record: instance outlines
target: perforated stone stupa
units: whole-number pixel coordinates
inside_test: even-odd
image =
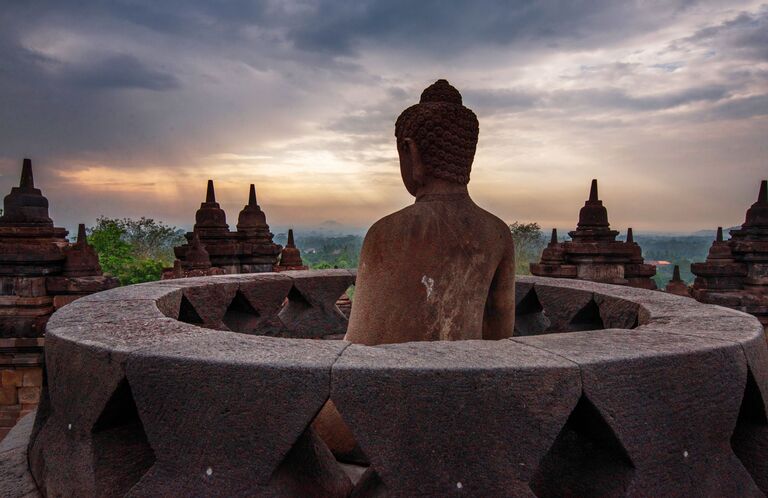
[[[768,182],[764,179],[761,183],[757,200],[747,211],[745,221],[739,229],[731,230],[729,240],[724,240],[722,228],[718,227],[717,236],[711,247],[706,262],[692,263],[691,270],[696,277],[692,290],[693,297],[701,302],[721,305],[746,312],[755,315],[768,328]]]
[[[593,178],[589,198],[581,209],[576,230],[569,232],[572,241],[557,242],[557,230],[553,230],[552,240],[544,250],[540,262],[530,264],[532,275],[562,278],[569,278],[616,284],[655,290],[656,286],[652,278],[656,272],[655,266],[644,263],[640,246],[634,242],[632,228],[628,229],[626,242],[616,240],[619,231],[610,229],[606,208],[598,197],[598,181]]]
[[[329,270],[245,275],[150,283],[110,290],[91,300],[85,298],[55,313],[48,326],[46,402],[0,445],[0,496],[49,497],[223,496],[367,498],[472,496],[764,497],[768,489],[768,349],[761,324],[752,316],[665,293],[581,281],[523,277],[516,280],[515,296],[521,310],[557,323],[583,324],[585,308],[600,324],[585,334],[582,327],[491,341],[425,341],[369,346],[335,340],[347,326],[332,303],[356,278],[350,270]],[[333,455],[314,427],[322,406],[331,401],[356,438],[361,459],[351,463]]]
[[[303,270],[307,270],[308,266],[304,265],[299,249],[295,246],[293,229],[289,229],[286,246],[283,249],[280,256],[280,263],[275,267],[275,271]]]
[[[686,297],[690,297],[690,290],[687,284],[681,279],[679,265],[675,265],[673,271],[673,275],[672,279],[668,282],[665,288],[665,292]]]
[[[173,268],[167,268],[163,269],[162,276],[162,280],[181,278],[186,278],[224,274],[226,272],[220,268],[212,266],[209,255],[200,241],[197,232],[193,232],[193,237],[184,261],[175,260]]]
[[[187,243],[173,249],[183,269],[188,270],[200,262],[193,262],[201,247],[207,252],[211,267],[220,269],[225,274],[271,272],[277,263],[282,247],[273,242],[273,235],[269,230],[265,214],[257,203],[255,186],[251,183],[248,203],[239,214],[236,231],[231,231],[226,221],[226,214],[216,200],[213,180],[208,180],[206,199],[196,213],[196,222],[192,232],[186,233]],[[194,239],[196,235],[199,239],[199,246],[195,246]]]
[[[72,245],[67,239],[68,232],[63,228],[55,227],[48,211],[49,204],[39,188],[35,188],[31,160],[24,158],[19,186],[14,188],[4,199],[4,210],[0,223],[0,437],[4,436],[20,416],[35,408],[39,399],[42,375],[44,327],[52,312],[85,295],[118,286],[118,280],[103,275],[94,249],[87,243],[84,224],[79,226],[77,242]]]

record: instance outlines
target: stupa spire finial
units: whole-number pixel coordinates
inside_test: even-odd
[[[679,265],[675,265],[673,271],[672,281],[677,282],[681,281]]]
[[[288,229],[288,235],[287,242],[281,253],[278,267],[280,271],[288,269],[306,269],[307,267],[303,263],[301,258],[300,251],[295,245],[294,238],[293,229]]]
[[[20,181],[19,188],[34,188],[34,183],[32,167],[31,161],[28,157],[23,160],[23,164]]]
[[[77,241],[75,241],[79,244],[83,244],[87,242],[86,231],[86,229],[85,224],[81,223],[78,226],[78,230]]]
[[[722,227],[718,227],[717,229],[716,242],[723,242],[723,231]]]
[[[209,179],[207,184],[206,203],[216,203],[214,185],[213,180]]]
[[[768,204],[768,180],[762,180],[758,196],[757,202],[761,204]]]
[[[633,233],[633,229],[631,227],[627,229],[627,233],[626,242],[629,243],[634,243]]]
[[[255,190],[255,186],[254,184],[250,184],[249,198],[248,202],[248,206],[256,206],[257,204],[256,194]]]
[[[597,179],[592,179],[590,191],[589,201],[591,202],[595,202],[599,200],[598,195],[598,186]]]
[[[557,244],[558,240],[557,230],[558,229],[554,228],[552,230],[550,242],[550,245],[554,245]]]

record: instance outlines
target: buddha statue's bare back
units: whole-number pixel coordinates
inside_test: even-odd
[[[484,339],[500,339],[512,336],[514,325],[514,247],[509,227],[500,219],[478,207],[470,198],[467,187],[480,129],[475,114],[463,105],[460,93],[444,80],[439,80],[422,92],[420,103],[404,110],[396,122],[395,131],[402,179],[406,188],[416,199],[415,203],[376,222],[367,233],[362,249],[350,322],[345,339],[354,343],[373,345],[417,341]],[[354,461],[359,457],[353,437],[332,403],[328,402],[315,421],[314,427],[339,458]]]
[[[510,231],[507,225],[494,216],[478,207],[466,192],[450,194],[428,194],[418,197],[415,204],[380,220],[370,229],[364,242],[358,273],[354,304],[346,339],[351,342],[371,345],[412,341],[439,340],[496,339],[511,337],[514,317],[514,256]]]

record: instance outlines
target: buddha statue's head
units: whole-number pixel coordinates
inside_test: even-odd
[[[420,187],[435,180],[464,185],[469,182],[471,169],[478,140],[479,126],[477,118],[473,111],[463,106],[461,94],[445,80],[441,79],[428,87],[422,92],[419,104],[413,105],[401,113],[395,124],[395,133],[403,181],[410,194],[416,195]]]

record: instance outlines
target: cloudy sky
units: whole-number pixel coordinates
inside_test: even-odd
[[[248,183],[256,183],[259,200],[273,226],[312,226],[331,219],[346,226],[366,227],[380,217],[411,202],[400,182],[393,136],[394,121],[401,110],[418,100],[421,90],[437,78],[449,79],[480,118],[480,140],[469,190],[477,202],[507,221],[537,221],[543,226],[573,227],[592,178],[599,178],[601,195],[616,229],[683,231],[742,223],[745,210],[755,200],[760,179],[768,177],[768,4],[757,1],[535,1],[479,0],[471,2],[388,0],[313,1],[98,0],[2,1],[0,8],[0,189],[5,193],[17,182],[22,157],[32,157],[37,184],[50,199],[56,224],[93,223],[97,215],[151,217],[187,227],[204,196],[205,180],[212,177],[231,226],[247,198]]]

